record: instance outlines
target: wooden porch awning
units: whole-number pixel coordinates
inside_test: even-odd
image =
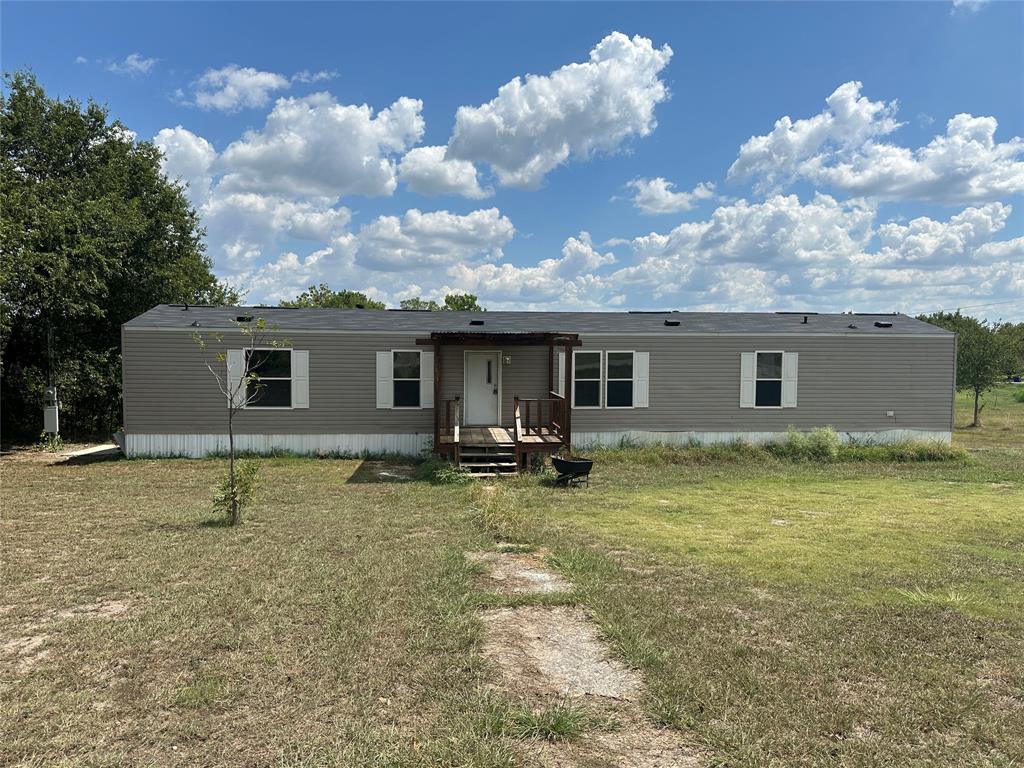
[[[566,398],[572,387],[572,348],[582,346],[578,333],[515,331],[433,331],[429,338],[420,338],[415,341],[417,345],[434,347],[434,446],[437,451],[441,445],[441,393],[443,357],[439,352],[442,346],[494,347],[525,346],[546,346],[548,350],[548,389],[552,396],[567,402]],[[556,395],[556,350],[559,346],[564,350],[567,362],[564,368],[564,395]],[[562,418],[560,442],[568,448],[571,444],[571,407],[564,405]]]
[[[433,332],[429,338],[416,339],[416,345],[433,346],[453,345],[458,346],[522,346],[529,345],[552,346],[567,346],[574,347],[582,344],[577,333],[529,332],[494,332],[439,331]]]

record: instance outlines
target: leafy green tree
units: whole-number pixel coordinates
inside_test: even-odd
[[[486,311],[478,302],[478,297],[472,294],[446,294],[443,305],[433,300],[425,300],[418,297],[403,300],[399,303],[401,308],[407,310],[454,311]]]
[[[962,314],[958,311],[954,313],[939,312],[931,315],[923,315],[918,318],[957,333],[957,368],[956,385],[958,389],[971,391],[974,396],[973,421],[972,427],[981,426],[980,417],[984,406],[981,401],[982,395],[997,385],[1005,376],[1007,348],[997,336],[996,330],[990,323]]]
[[[1016,375],[1024,374],[1024,322],[1019,323],[1000,323],[996,329],[996,337],[1005,350],[1005,374],[1008,379]]]
[[[445,296],[443,309],[449,311],[470,311],[479,312],[486,311],[478,304],[478,298],[476,295],[465,293],[467,294],[449,294]]]
[[[281,307],[353,309],[358,308],[381,310],[386,308],[384,303],[371,299],[362,292],[346,290],[334,291],[326,284],[322,283],[316,286],[312,286],[293,300],[280,302]]]
[[[0,101],[0,293],[4,299],[0,335],[2,416],[0,426],[7,441],[39,435],[43,390],[52,376],[64,408],[62,422],[70,433],[99,434],[120,423],[120,325],[158,303],[237,302],[237,294],[217,281],[206,258],[197,216],[179,185],[168,180],[161,170],[161,153],[151,142],[139,141],[101,105],[49,98],[30,72],[5,75]]]
[[[404,310],[419,310],[438,311],[442,308],[435,300],[424,300],[419,297],[415,297],[400,301],[400,308]]]

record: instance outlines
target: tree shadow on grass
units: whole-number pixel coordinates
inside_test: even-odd
[[[404,463],[396,461],[372,460],[367,459],[360,462],[358,466],[345,482],[349,484],[407,483],[416,480],[416,466],[410,463]]]
[[[57,460],[52,462],[52,466],[78,466],[103,462],[113,462],[125,460],[125,456],[118,447],[105,450],[76,456],[70,456],[62,460]]]

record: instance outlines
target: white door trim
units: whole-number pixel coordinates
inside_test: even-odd
[[[468,349],[464,351],[463,395],[464,407],[463,412],[466,416],[466,426],[500,426],[502,421],[502,405],[503,401],[502,380],[502,349]],[[494,355],[495,362],[498,394],[497,395],[497,416],[495,424],[476,423],[468,421],[468,416],[470,411],[469,402],[468,371],[468,356],[475,353]]]

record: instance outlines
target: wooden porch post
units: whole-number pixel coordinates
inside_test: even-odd
[[[553,342],[549,342],[548,379],[548,392],[553,392],[555,388],[554,377],[555,379],[554,366],[555,355]]]
[[[567,450],[571,451],[571,421],[572,399],[573,394],[572,389],[572,377],[573,363],[572,352],[573,348],[571,344],[567,341],[564,347],[565,357],[565,376],[564,387],[565,403],[564,408],[565,412],[564,417],[564,443]]]
[[[440,433],[440,416],[441,394],[442,364],[442,348],[439,341],[435,341],[434,346],[434,369],[433,373],[434,377],[434,447],[433,452],[439,455],[441,446]]]

